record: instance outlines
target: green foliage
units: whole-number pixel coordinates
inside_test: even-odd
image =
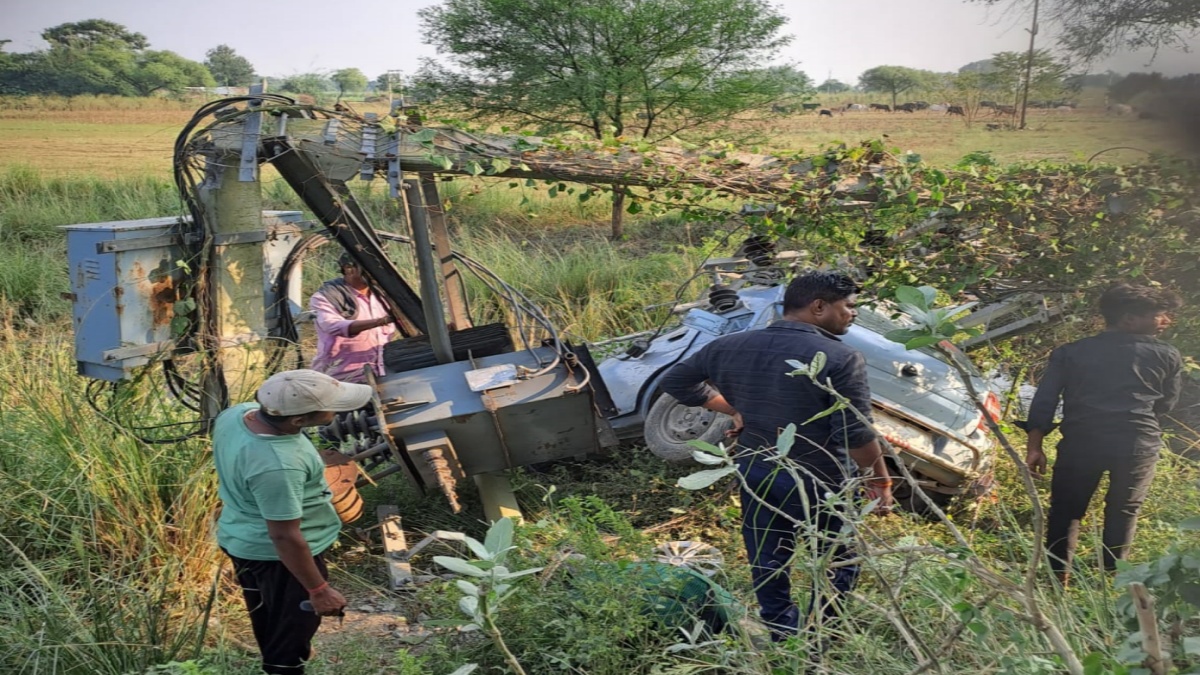
[[[284,79],[280,86],[283,91],[300,94],[304,94],[316,97],[323,93],[331,90],[334,86],[330,79],[319,73],[309,73],[294,74]]]
[[[330,77],[330,80],[337,86],[340,93],[343,94],[354,92],[362,92],[366,87],[368,83],[368,79],[358,68],[346,68],[335,71]]]
[[[45,30],[42,37],[52,45],[48,50],[6,55],[0,62],[0,93],[77,95],[84,94],[112,94],[124,96],[146,96],[161,92],[178,92],[189,86],[212,86],[216,83],[208,69],[173,52],[149,50],[144,35],[129,32],[121,25],[101,20],[65,24]]]
[[[793,83],[760,67],[789,39],[778,34],[785,18],[764,0],[658,0],[630,3],[614,0],[566,4],[553,0],[516,3],[505,0],[450,0],[420,11],[423,33],[458,69],[427,61],[418,78],[448,101],[485,116],[513,116],[554,129],[582,129],[597,139],[634,133],[643,138],[664,138],[682,131],[729,120],[743,111],[765,108],[782,97]]]
[[[211,73],[217,86],[249,86],[255,78],[255,72],[251,63],[244,57],[238,54],[228,45],[222,44],[207,51],[204,64]]]
[[[893,108],[896,104],[898,95],[913,89],[935,86],[939,76],[934,72],[899,66],[884,66],[874,67],[863,72],[860,76],[860,86],[864,91],[887,93],[891,95]]]
[[[85,49],[105,45],[112,45],[131,50],[140,50],[148,48],[149,44],[144,35],[130,32],[125,26],[110,21],[99,19],[90,19],[85,21],[65,23],[42,31],[41,37],[53,46],[75,49]]]
[[[835,79],[828,79],[816,88],[818,92],[825,94],[836,94],[848,92],[852,89],[851,85],[847,84]]]
[[[1030,64],[1028,52],[1010,52],[995,53],[992,58],[992,70],[984,75],[989,88],[998,94],[998,100],[1006,104],[1019,105],[1025,73]],[[1039,49],[1034,51],[1030,76],[1029,100],[1046,100],[1060,98],[1065,90],[1065,80],[1070,68],[1057,58],[1048,50]]]

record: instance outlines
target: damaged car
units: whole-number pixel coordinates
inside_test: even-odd
[[[641,439],[652,453],[671,462],[691,461],[693,440],[719,444],[732,424],[730,417],[701,408],[683,405],[662,391],[659,383],[668,369],[715,339],[736,332],[761,329],[782,318],[783,295],[789,274],[803,257],[795,252],[775,253],[770,242],[751,237],[732,258],[708,260],[704,268],[715,282],[699,301],[675,306],[676,325],[645,335],[628,337],[629,348],[600,362],[599,370],[617,412],[608,419],[619,439]],[[1000,417],[999,398],[977,371],[972,372],[973,386],[982,398],[978,405],[945,355],[933,349],[908,350],[884,335],[902,326],[880,310],[860,305],[858,320],[841,339],[864,354],[868,369],[875,425],[933,502],[943,506],[958,496],[975,497],[989,491],[992,481],[993,443],[983,414]],[[919,512],[924,504],[902,480],[895,485],[897,502]],[[957,349],[944,342],[942,348]]]

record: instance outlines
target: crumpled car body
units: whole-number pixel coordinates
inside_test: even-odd
[[[956,494],[980,495],[991,486],[993,445],[981,413],[955,369],[934,350],[908,350],[883,335],[899,326],[877,311],[860,305],[858,322],[841,339],[864,354],[872,393],[874,421],[879,432],[893,446],[927,494],[943,504]],[[635,356],[620,354],[601,361],[599,371],[618,412],[608,420],[620,439],[644,439],[652,451],[665,458],[683,459],[690,455],[688,440],[699,439],[714,443],[724,434],[719,415],[703,409],[684,407],[659,389],[660,379],[671,366],[723,335],[764,328],[782,317],[783,285],[750,285],[740,288],[736,305],[718,310],[710,305],[686,310],[677,328],[653,338],[645,352]],[[998,399],[976,371],[972,383],[988,408],[998,414]]]

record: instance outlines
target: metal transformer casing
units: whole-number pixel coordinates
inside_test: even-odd
[[[168,217],[63,226],[66,232],[77,367],[78,374],[111,382],[130,378],[133,369],[149,364],[156,356],[173,351],[176,346],[171,326],[176,302],[188,296],[197,265],[189,258],[182,239],[188,218]],[[264,337],[279,322],[279,309],[269,303],[283,261],[311,224],[303,221],[299,211],[266,211],[263,215],[264,229],[217,245],[262,247],[264,258],[264,273],[261,281],[266,315],[265,325],[255,327],[242,341],[248,342]],[[298,307],[300,300],[300,276],[298,271],[291,276],[287,297]]]
[[[583,366],[568,367],[563,363],[533,378],[512,380],[481,391],[474,391],[467,376],[486,369],[513,365],[538,370],[537,354],[547,364],[556,357],[551,348],[537,348],[530,352],[505,353],[469,361],[459,361],[381,377],[375,385],[382,408],[381,430],[404,452],[406,438],[417,438],[430,432],[443,432],[450,440],[462,472],[469,476],[587,454],[597,448],[598,421],[591,389],[582,385],[586,376]],[[424,463],[413,457],[417,467]]]

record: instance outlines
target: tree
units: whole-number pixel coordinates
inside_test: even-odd
[[[253,82],[255,78],[254,66],[245,58],[239,55],[228,45],[221,44],[207,51],[204,64],[211,73],[218,86],[247,86]]]
[[[1200,32],[1200,3],[1195,0],[1107,0],[1100,2],[1093,0],[1042,0],[1042,9],[1052,22],[1060,26],[1059,44],[1074,56],[1088,61],[1125,49],[1135,50],[1140,49],[1187,48],[1187,39]],[[967,0],[991,5],[1005,3],[1025,5],[1024,0]]]
[[[288,92],[300,94],[306,94],[315,97],[331,89],[332,85],[328,78],[319,73],[302,73],[286,77],[281,84],[281,89]]]
[[[102,20],[89,20],[80,22],[63,24],[45,30],[42,35],[50,44],[49,49],[6,56],[0,72],[0,90],[15,93],[51,93],[70,96],[79,94],[148,95],[164,91],[177,91],[187,86],[210,86],[215,83],[205,66],[168,51],[151,51],[144,36],[131,32],[122,25]]]
[[[971,72],[978,73],[990,73],[995,71],[995,66],[992,58],[987,59],[971,62],[961,67],[958,72],[961,73],[967,73]]]
[[[879,66],[868,70],[860,75],[860,85],[864,91],[873,92],[890,93],[892,100],[892,108],[896,106],[898,95],[907,91],[924,86],[930,86],[936,81],[937,75],[929,71],[925,71],[899,66]]]
[[[440,98],[474,112],[476,117],[525,121],[539,125],[545,131],[580,129],[597,139],[634,134],[649,141],[729,122],[747,111],[765,110],[787,96],[786,84],[761,67],[791,38],[779,34],[786,18],[767,0],[594,0],[579,3],[554,0],[449,0],[419,11],[424,35],[446,58],[425,61],[417,79],[435,89]],[[613,191],[613,237],[621,237],[626,190],[618,185]]]
[[[337,85],[339,91],[339,95],[343,95],[348,92],[362,92],[366,87],[368,83],[368,79],[358,68],[345,68],[334,72],[330,79]]]
[[[994,54],[991,60],[994,67],[993,72],[987,74],[988,82],[1005,103],[1016,106],[1019,102],[1023,78],[1029,61],[1029,53],[1008,51]],[[1065,79],[1070,68],[1055,57],[1047,50],[1034,50],[1033,55],[1029,91],[1030,100],[1051,100],[1061,97],[1065,88]]]
[[[1163,74],[1155,72],[1156,73],[1131,73],[1110,85],[1107,91],[1110,98],[1119,103],[1128,103],[1140,94],[1147,92],[1154,92],[1162,89],[1164,82]]]
[[[145,36],[139,33],[130,32],[124,25],[100,19],[90,19],[85,21],[66,23],[46,29],[40,36],[53,47],[64,47],[76,49],[83,49],[106,45],[114,45],[131,50],[142,50],[148,48],[149,44]]]
[[[818,92],[826,94],[838,94],[850,91],[853,88],[847,84],[835,79],[828,79],[816,88]]]
[[[972,126],[978,115],[983,101],[990,96],[993,90],[988,75],[977,70],[965,70],[947,79],[944,91],[944,97],[948,100],[952,101],[962,109],[964,122],[968,128]]]
[[[118,74],[134,91],[135,95],[148,96],[163,91],[178,93],[186,87],[211,87],[216,85],[214,78],[204,65],[187,59],[171,51],[143,51],[135,60],[132,68]]]

